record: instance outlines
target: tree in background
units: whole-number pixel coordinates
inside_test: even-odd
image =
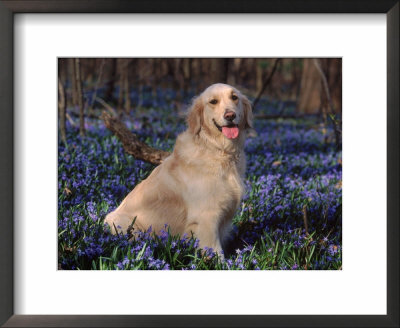
[[[340,134],[340,123],[336,118],[342,108],[342,63],[341,58],[304,59],[300,58],[129,58],[78,58],[70,59],[60,58],[59,63],[60,130],[65,123],[65,117],[71,124],[76,125],[72,117],[79,117],[79,132],[82,137],[85,133],[85,116],[99,117],[100,113],[94,109],[99,105],[113,115],[130,117],[133,109],[140,109],[154,103],[148,99],[157,99],[159,89],[174,90],[168,100],[179,115],[183,114],[192,97],[198,94],[211,84],[219,82],[231,84],[240,89],[253,101],[255,115],[261,119],[316,114],[321,116],[323,124],[328,125],[330,119],[336,122],[336,132]],[[274,113],[267,113],[274,105],[276,109]],[[65,102],[65,114],[63,108]]]
[[[300,85],[299,98],[297,104],[297,111],[301,114],[314,114],[322,112],[326,101],[326,92],[324,91],[323,80],[317,67],[314,59],[303,59],[303,67]],[[342,94],[341,89],[341,68],[342,64],[341,59],[329,59],[325,58],[323,59],[319,59],[321,68],[325,75],[327,80],[327,85],[331,94],[331,99],[335,114],[341,112],[341,98]]]
[[[61,79],[59,76],[58,81],[58,96],[59,120],[59,124],[60,134],[64,144],[67,144],[66,135],[66,100],[64,87],[61,81]]]

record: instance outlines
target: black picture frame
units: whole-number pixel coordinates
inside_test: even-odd
[[[170,0],[95,0],[89,1],[67,0],[38,0],[32,1],[8,0],[0,0],[0,150],[0,206],[2,213],[0,220],[0,323],[6,327],[149,327],[156,326],[195,327],[199,326],[266,327],[399,327],[399,148],[399,0],[310,0],[306,1],[298,0],[204,0],[200,1]],[[123,315],[119,316],[103,315],[14,315],[13,299],[13,233],[19,233],[13,230],[14,200],[13,175],[14,135],[13,104],[13,19],[15,13],[385,13],[387,18],[387,252],[387,315],[293,315],[289,316],[277,315],[240,315],[236,316],[218,315],[206,316],[166,315]]]

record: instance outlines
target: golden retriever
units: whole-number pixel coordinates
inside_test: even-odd
[[[127,196],[116,210],[107,215],[105,221],[115,234],[117,230],[126,233],[135,217],[134,229],[145,231],[151,226],[154,232],[159,233],[167,224],[172,234],[193,234],[199,241],[199,247],[203,248],[208,247],[221,254],[223,245],[229,235],[232,218],[240,203],[244,190],[243,180],[246,163],[243,149],[246,136],[252,129],[252,109],[249,100],[234,87],[218,83],[210,86],[199,96],[195,98],[187,116],[187,130],[178,136],[173,152],[151,173],[149,177],[136,186]]]

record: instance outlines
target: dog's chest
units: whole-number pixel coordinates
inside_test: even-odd
[[[237,207],[239,204],[243,194],[243,183],[236,166],[234,166],[227,168],[223,168],[207,169],[205,166],[199,175],[188,176],[187,191],[186,197],[190,202],[194,204],[207,206],[224,208],[229,207]]]

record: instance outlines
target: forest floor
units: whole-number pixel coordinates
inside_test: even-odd
[[[341,270],[342,262],[342,172],[341,152],[336,151],[333,131],[323,125],[317,117],[292,119],[255,120],[256,137],[247,140],[245,150],[247,157],[246,194],[233,220],[232,238],[225,252],[225,261],[211,251],[201,252],[196,249],[197,241],[191,236],[171,236],[168,231],[156,237],[151,231],[143,233],[133,241],[122,235],[111,235],[103,222],[104,216],[119,205],[122,200],[138,183],[149,175],[154,166],[135,159],[125,153],[119,140],[108,131],[101,120],[86,120],[86,137],[80,138],[78,127],[67,124],[67,148],[60,140],[58,158],[58,260],[60,269],[89,270],[171,269],[175,270],[198,269],[303,270]],[[185,129],[184,121],[171,109],[160,110],[148,109],[134,111],[134,117],[125,122],[143,141],[155,147],[171,151],[177,135]]]

